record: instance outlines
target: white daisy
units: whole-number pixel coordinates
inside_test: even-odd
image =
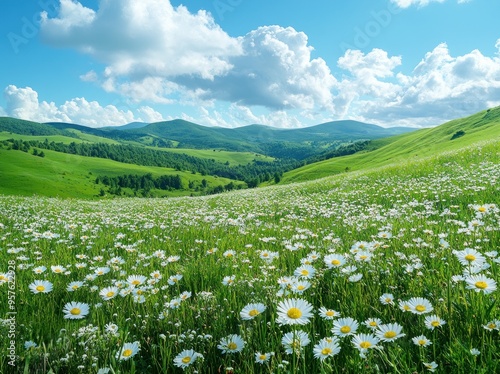
[[[368,349],[372,349],[376,347],[379,342],[379,340],[375,335],[371,334],[360,334],[358,335],[354,335],[351,342],[352,342],[353,346],[360,351],[360,353],[364,354]]]
[[[139,343],[140,342],[136,341],[132,343],[125,343],[120,351],[116,353],[116,358],[122,361],[128,360],[134,356],[138,353],[140,349]]]
[[[139,286],[143,284],[147,281],[147,278],[145,276],[141,275],[131,275],[127,277],[127,282],[129,285],[134,287]]]
[[[320,317],[321,317],[326,320],[332,320],[336,318],[340,317],[340,313],[332,309],[328,309],[324,307],[320,307],[319,312]]]
[[[347,318],[341,318],[335,321],[334,322],[332,330],[330,331],[337,336],[343,337],[355,334],[359,326],[359,324],[357,321],[350,317],[345,317]]]
[[[431,330],[434,330],[434,328],[439,327],[440,327],[445,324],[446,324],[446,321],[440,318],[436,315],[429,315],[431,316],[426,316],[425,319],[424,323],[427,328]]]
[[[479,252],[474,249],[470,248],[465,248],[464,250],[460,251],[453,251],[453,253],[457,258],[462,265],[467,266],[473,266],[482,265],[485,261],[486,260],[484,256]]]
[[[84,282],[78,281],[73,281],[68,284],[67,288],[66,288],[68,292],[73,292],[84,286]]]
[[[380,325],[377,330],[375,334],[381,340],[385,342],[391,342],[401,337],[405,336],[405,335],[402,331],[402,326],[397,323],[391,323],[393,324],[388,324]]]
[[[475,291],[476,292],[483,292],[484,294],[488,294],[493,292],[497,289],[497,285],[496,281],[492,279],[482,275],[470,275],[465,278],[465,282],[467,283],[467,288]]]
[[[280,302],[277,307],[277,312],[278,316],[277,323],[281,325],[303,325],[309,323],[309,319],[313,316],[312,312],[313,308],[311,304],[307,301],[302,299],[288,299]]]
[[[119,290],[118,288],[114,286],[110,286],[103,289],[99,292],[99,294],[105,301],[110,300],[114,298],[119,294]]]
[[[330,254],[326,256],[325,256],[323,260],[328,269],[337,268],[341,267],[342,266],[346,263],[346,260],[344,256],[340,254]]]
[[[338,338],[325,338],[321,340],[314,346],[313,351],[315,358],[319,359],[322,361],[329,357],[332,357],[340,352],[340,347],[339,343]]]
[[[246,320],[251,320],[253,319],[265,311],[266,307],[264,304],[260,303],[253,303],[247,305],[241,310],[240,315],[241,319]]]
[[[382,324],[382,320],[381,320],[377,318],[370,318],[363,322],[364,325],[373,330],[376,330],[378,326]]]
[[[313,278],[316,272],[315,268],[313,266],[309,265],[302,265],[295,270],[294,273],[295,276],[300,278],[311,279]]]
[[[36,294],[41,293],[48,293],[52,291],[53,287],[52,283],[48,281],[44,280],[36,280],[33,282],[28,286],[32,293]]]
[[[310,340],[308,335],[305,331],[297,330],[299,331],[290,332],[285,334],[282,339],[282,344],[285,348],[285,352],[289,354],[293,354],[294,353],[299,354],[303,348],[309,344]]]
[[[421,335],[412,338],[412,341],[415,345],[423,347],[426,347],[432,344],[432,343],[428,338],[423,335]]]
[[[380,302],[385,305],[393,305],[394,303],[394,297],[393,295],[389,293],[386,293],[379,297]]]
[[[257,352],[255,354],[255,362],[261,364],[263,364],[269,362],[269,361],[274,354],[273,352],[269,353],[265,353]]]
[[[85,303],[75,302],[70,302],[65,304],[63,311],[65,313],[64,318],[67,319],[81,319],[85,317],[89,312],[89,305]]]
[[[434,361],[433,362],[427,363],[424,362],[423,364],[425,367],[427,369],[432,372],[434,372],[438,366]]]
[[[245,342],[240,335],[232,334],[220,340],[220,344],[217,346],[222,352],[223,353],[234,353],[239,352],[243,349],[245,345]]]
[[[430,313],[433,309],[433,307],[431,303],[427,299],[419,297],[415,297],[408,300],[408,304],[410,308],[410,311],[415,314],[423,314]]]
[[[181,352],[175,357],[173,361],[176,366],[181,368],[184,369],[191,365],[199,359],[203,359],[203,355],[194,351],[195,350],[189,349],[191,350],[185,350]]]
[[[484,328],[487,330],[491,331],[495,330],[500,331],[500,320],[495,320],[497,319],[490,321],[485,325],[483,325],[483,329]]]

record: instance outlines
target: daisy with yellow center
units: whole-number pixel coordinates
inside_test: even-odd
[[[89,305],[85,303],[75,302],[70,302],[65,304],[63,311],[65,313],[64,318],[67,319],[80,319],[84,318],[88,315],[89,311]]]
[[[36,294],[41,293],[48,293],[52,291],[53,287],[52,283],[48,281],[42,280],[36,280],[33,282],[28,286],[32,293]]]
[[[34,268],[33,271],[35,274],[41,274],[46,271],[46,267],[44,266],[41,266]],[[0,277],[1,279],[1,275],[0,273]]]
[[[375,333],[377,337],[378,338],[382,341],[387,342],[391,342],[401,337],[405,336],[405,335],[402,331],[402,326],[397,323],[394,323],[390,324],[380,325]]]
[[[431,330],[433,330],[438,327],[440,327],[445,324],[447,322],[436,315],[429,315],[431,316],[426,316],[424,323],[427,328]]]
[[[66,271],[66,270],[63,266],[57,265],[53,266],[51,266],[51,270],[55,273],[62,273]]]
[[[75,282],[70,282],[67,287],[67,291],[69,292],[73,292],[77,290],[83,286],[84,284],[83,282],[79,281],[73,281]]]
[[[260,303],[252,303],[247,305],[241,310],[240,315],[241,319],[244,320],[252,320],[265,311],[266,307],[264,304]]]
[[[319,314],[323,319],[328,320],[332,320],[336,318],[340,317],[340,313],[332,309],[328,309],[324,307],[321,307],[319,310]]]
[[[107,287],[103,289],[99,292],[99,294],[105,301],[110,300],[117,296],[119,292],[119,290],[117,287],[113,286],[109,287]]]
[[[466,288],[473,290],[476,292],[481,292],[485,294],[489,294],[497,290],[497,284],[495,280],[479,274],[480,275],[470,275],[465,278]]]
[[[255,355],[255,362],[261,364],[268,363],[272,356],[274,356],[274,352],[266,353],[256,352]]]
[[[311,283],[309,281],[305,280],[297,280],[292,283],[290,288],[292,292],[297,294],[301,294],[305,291],[311,287]]]
[[[309,323],[309,320],[312,316],[312,312],[313,308],[311,304],[307,301],[302,299],[288,299],[280,302],[277,307],[277,311],[278,317],[277,322],[281,325],[303,325]]]
[[[328,269],[337,268],[343,266],[346,262],[346,260],[344,256],[340,254],[332,254],[325,256],[323,260]]]
[[[438,366],[434,361],[430,363],[426,363],[424,362],[423,364],[426,369],[432,372],[434,372]]]
[[[245,345],[245,342],[240,335],[233,334],[221,339],[220,343],[217,347],[223,352],[221,353],[235,353],[239,352],[243,349]]]
[[[315,268],[311,265],[305,264],[296,269],[294,272],[294,275],[299,278],[302,278],[309,279],[313,278],[316,272]]]
[[[480,266],[484,264],[486,260],[484,256],[479,252],[474,249],[470,248],[465,248],[464,250],[460,251],[453,251],[453,253],[457,258],[460,263],[464,266]]]
[[[412,338],[412,342],[416,345],[422,347],[426,347],[432,344],[433,343],[424,336],[425,335],[422,335]]]
[[[364,325],[372,330],[376,330],[382,323],[382,322],[380,319],[376,318],[370,318],[363,322]]]
[[[487,330],[491,331],[495,330],[500,331],[500,320],[491,320],[493,321],[489,321],[486,325],[483,325],[483,329],[484,328]]]
[[[321,340],[314,346],[313,351],[315,357],[321,361],[323,361],[329,357],[332,357],[340,352],[340,347],[338,338],[333,337],[331,338],[325,338]]]
[[[147,279],[145,276],[141,275],[130,275],[127,279],[127,283],[130,285],[134,287],[141,285],[147,281]]]
[[[120,351],[116,354],[116,358],[120,360],[120,361],[124,361],[128,360],[133,357],[138,353],[140,349],[138,340],[132,343],[125,343]]]
[[[189,349],[191,350],[185,350],[178,354],[174,359],[174,365],[183,369],[184,369],[196,362],[196,360],[200,359],[203,360],[203,355],[194,351],[195,350]]]
[[[423,314],[430,313],[433,309],[433,307],[431,303],[427,299],[419,297],[414,297],[416,298],[411,298],[408,302],[409,308],[410,306],[410,311],[415,314]]]
[[[394,303],[394,297],[393,295],[389,293],[386,293],[379,297],[380,302],[385,305],[393,305]]]
[[[380,341],[375,335],[371,334],[360,334],[358,335],[354,335],[352,339],[352,343],[355,348],[359,350],[360,354],[364,355],[367,351],[367,350],[375,348],[379,342]]]
[[[355,334],[359,326],[358,322],[352,318],[348,317],[344,318],[341,318],[335,321],[334,322],[332,330],[331,330],[334,335],[341,337],[343,337]]]

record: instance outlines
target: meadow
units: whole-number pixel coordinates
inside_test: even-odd
[[[0,196],[0,350],[0,367],[3,373],[423,373],[495,373],[500,371],[500,315],[498,304],[500,221],[500,142],[492,141],[411,162],[336,175],[322,180],[192,198],[89,200]]]

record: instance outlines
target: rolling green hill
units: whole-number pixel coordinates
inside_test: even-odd
[[[90,157],[85,157],[46,150],[43,158],[21,151],[0,149],[0,194],[13,195],[37,195],[54,197],[89,198],[98,196],[103,185],[94,183],[97,176],[117,176],[131,174],[143,175],[149,173],[156,177],[163,175],[179,175],[187,189],[183,191],[156,192],[157,196],[167,195],[173,196],[190,194],[194,191],[187,188],[190,181],[195,185],[200,186],[204,178],[207,182],[209,187],[223,186],[231,182],[230,179],[208,176],[158,167],[151,167],[127,164],[105,159]]]
[[[282,179],[282,183],[296,182],[316,179],[344,172],[372,168],[395,163],[401,163],[420,158],[432,156],[446,151],[459,149],[477,142],[493,139],[500,139],[500,106],[473,115],[469,117],[454,120],[433,128],[419,130],[408,134],[398,135],[393,137],[372,141],[368,149],[353,155],[335,158],[312,164],[285,173]]]

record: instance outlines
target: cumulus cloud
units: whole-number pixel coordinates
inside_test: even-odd
[[[175,82],[189,89],[200,89],[199,97],[203,99],[215,99],[238,103],[242,105],[256,105],[263,106],[277,110],[293,108],[312,109],[316,107],[323,109],[332,109],[331,105],[332,99],[331,89],[335,86],[336,81],[325,61],[321,58],[311,59],[312,47],[308,45],[307,35],[302,32],[298,32],[291,27],[285,28],[278,26],[265,26],[252,31],[243,37],[239,38],[243,51],[242,55],[229,58],[229,62],[234,67],[224,75],[217,76],[211,81],[204,80],[196,77],[178,77]]]
[[[148,123],[152,123],[164,121],[165,120],[162,114],[158,112],[152,108],[148,106],[142,106],[144,107],[140,107],[137,111],[141,116],[144,122]]]
[[[131,109],[122,110],[113,105],[102,106],[96,101],[88,101],[84,98],[75,98],[67,101],[63,104],[58,106],[53,102],[40,101],[38,97],[38,93],[30,87],[19,88],[13,85],[10,85],[5,88],[4,93],[6,104],[6,115],[17,118],[41,122],[64,122],[75,123],[91,127],[98,127],[122,125],[133,121],[148,122],[159,121],[163,120],[162,115],[151,108],[146,106],[137,109],[135,115]]]
[[[253,124],[259,124],[279,128],[299,128],[304,126],[304,117],[302,113],[295,114],[291,111],[278,110],[274,111],[265,110],[260,114],[254,113],[250,107],[245,106],[233,103],[223,110],[201,107],[199,110],[199,115],[196,117],[183,114],[182,119],[208,126],[214,126],[232,128]]]
[[[171,103],[174,97],[185,102],[203,100],[221,100],[248,105],[260,105],[275,109],[292,108],[331,108],[331,89],[336,82],[324,60],[320,58],[312,59],[310,46],[306,35],[291,28],[276,26],[261,27],[241,37],[232,37],[223,31],[210,14],[202,10],[192,14],[185,6],[173,7],[169,0],[109,0],[100,2],[98,11],[86,8],[74,0],[61,0],[59,15],[50,19],[46,13],[42,14],[41,35],[44,41],[54,46],[73,48],[90,55],[107,65],[99,77],[102,87],[109,92],[117,92],[136,101],[148,101],[160,103]],[[80,79],[92,81],[97,79],[96,74],[89,72]]]
[[[414,5],[419,7],[423,7],[429,5],[429,4],[434,2],[441,3],[445,2],[447,0],[391,0],[391,2],[395,4],[399,7],[404,9]],[[467,3],[473,0],[457,0],[458,4]]]
[[[54,18],[49,18],[46,12],[42,14],[41,35],[44,41],[54,46],[74,48],[91,55],[108,65],[104,73],[104,79],[114,80],[126,76],[138,82],[146,77],[167,77],[185,74],[192,74],[209,80],[215,75],[222,74],[231,68],[226,57],[241,54],[241,49],[237,40],[227,35],[214,21],[210,14],[202,10],[192,15],[185,6],[173,7],[169,1],[161,0],[109,0],[101,2],[97,11],[85,7],[75,0],[60,0],[59,14]]]
[[[370,61],[369,54],[365,55],[358,51],[347,51],[345,56],[339,60],[339,66],[351,72],[351,76],[347,78],[341,83],[342,91],[339,96],[349,97],[349,94],[357,99],[343,101],[345,113],[355,113],[370,121],[403,125],[437,125],[448,119],[464,116],[500,104],[500,57],[485,57],[480,51],[476,50],[462,56],[455,57],[451,56],[447,45],[443,42],[426,55],[409,75],[393,72],[402,61],[398,59],[389,58],[381,51],[377,51],[381,62],[387,67],[386,71],[375,63],[363,65],[364,61]],[[392,77],[391,81],[383,80],[387,77]],[[367,69],[361,76],[359,72]],[[370,97],[363,97],[360,92]]]

